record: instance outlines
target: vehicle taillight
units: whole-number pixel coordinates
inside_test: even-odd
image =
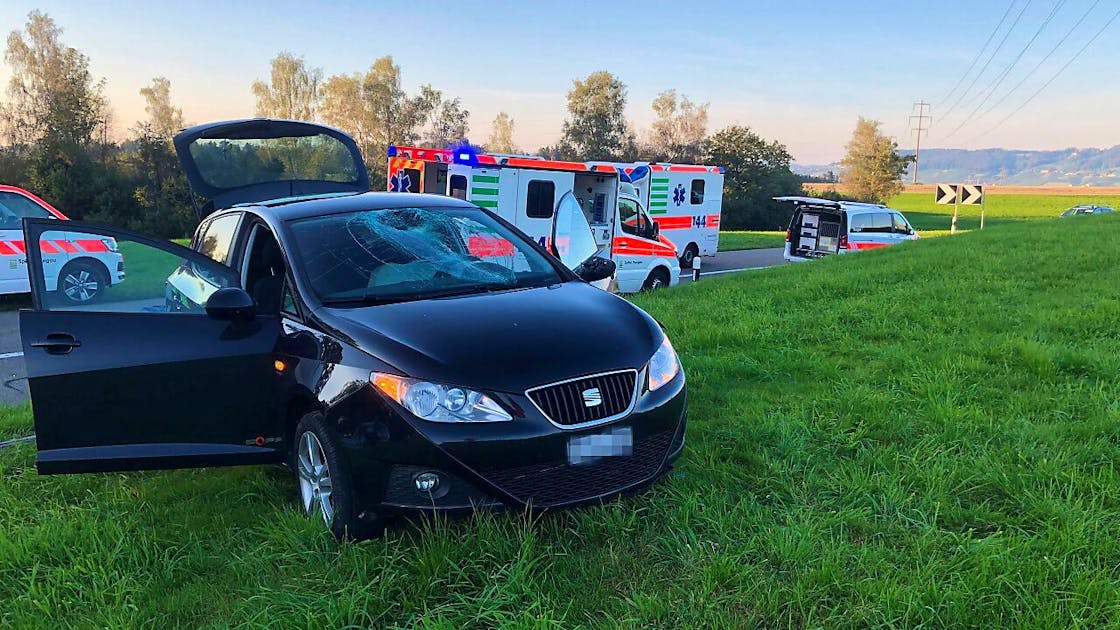
[[[791,229],[787,228],[787,230],[785,236],[785,242],[788,243],[790,242],[791,234]]]
[[[839,249],[849,249],[849,240],[847,235],[841,235],[839,241]]]

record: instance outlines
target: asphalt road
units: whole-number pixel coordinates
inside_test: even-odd
[[[27,383],[18,324],[18,311],[14,310],[0,311],[0,404],[15,404],[23,402],[27,397]],[[701,278],[783,264],[782,249],[760,249],[717,253],[716,257],[703,259]],[[687,270],[683,270],[681,282],[691,282],[691,273]]]

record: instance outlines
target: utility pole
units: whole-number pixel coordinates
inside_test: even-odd
[[[923,101],[915,102],[910,118],[911,132],[916,135],[914,168],[913,179],[914,184],[918,184],[918,162],[919,158],[921,137],[923,132],[928,132],[933,119],[927,113],[931,105]]]

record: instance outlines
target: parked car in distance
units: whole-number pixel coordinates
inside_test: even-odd
[[[88,239],[65,230],[56,229],[47,234],[48,241],[42,244],[45,285],[47,291],[56,292],[60,299],[76,304],[90,303],[99,299],[107,288],[125,280],[123,258],[112,239]],[[67,221],[67,217],[48,203],[30,192],[14,186],[0,185],[0,294],[28,293],[30,289],[28,277],[26,251],[21,222],[25,218],[34,218]]]
[[[1076,216],[1114,213],[1115,209],[1109,206],[1089,205],[1077,205],[1061,213],[1060,217],[1064,218]]]
[[[547,249],[490,211],[454,197],[372,192],[355,141],[340,131],[309,123],[259,119],[194,126],[174,139],[191,187],[219,207],[200,224],[189,248],[115,228],[74,222],[68,229],[92,239],[113,238],[144,266],[131,276],[127,297],[74,306],[45,291],[43,233],[57,228],[56,220],[25,220],[34,307],[19,314],[37,437],[37,468],[42,474],[283,463],[296,472],[299,505],[338,537],[376,535],[389,518],[421,512],[458,513],[480,508],[546,509],[598,502],[643,488],[662,477],[683,449],[686,418],[686,376],[667,336],[649,314],[623,299],[588,284],[611,276],[615,263],[599,255],[587,218],[570,192],[556,206]]]
[[[795,209],[786,236],[783,258],[791,262],[802,262],[834,254],[880,248],[921,238],[901,212],[883,205],[852,202],[839,202],[808,197],[777,197],[777,201],[792,203]]]

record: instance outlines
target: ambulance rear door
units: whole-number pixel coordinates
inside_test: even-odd
[[[543,245],[551,234],[554,210],[560,198],[567,192],[572,192],[574,185],[574,172],[526,169],[511,171],[517,174],[517,192],[516,215],[512,220],[516,226]]]

